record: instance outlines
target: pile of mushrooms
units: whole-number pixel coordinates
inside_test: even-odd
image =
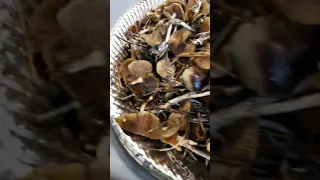
[[[209,80],[210,60],[210,3],[206,0],[199,1],[195,0],[184,1],[176,0],[168,0],[146,14],[147,15],[128,29],[127,36],[127,40],[117,37],[127,43],[127,51],[129,55],[122,62],[117,65],[120,86],[127,95],[120,100],[132,103],[135,109],[132,109],[132,113],[124,114],[116,118],[116,122],[120,125],[121,128],[127,131],[150,139],[159,140],[166,144],[171,146],[168,150],[176,149],[177,151],[188,150],[204,158],[207,162],[210,158],[209,120],[210,108],[210,84]]]

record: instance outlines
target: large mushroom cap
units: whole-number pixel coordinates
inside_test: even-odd
[[[320,1],[318,0],[272,0],[282,13],[288,17],[289,18],[297,22],[304,24],[312,25],[313,24],[320,24]]]

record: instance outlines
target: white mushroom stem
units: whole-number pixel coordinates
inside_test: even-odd
[[[162,109],[166,109],[170,107],[170,106],[178,103],[184,100],[189,99],[198,98],[208,96],[210,96],[210,91],[206,91],[206,92],[199,93],[197,94],[193,92],[190,92],[183,95],[170,100],[165,104],[160,106],[159,108]]]
[[[149,102],[153,100],[153,95],[151,95],[147,100],[147,101],[143,103],[140,109],[140,112],[144,112],[145,110],[145,108]]]
[[[173,29],[173,25],[171,22],[170,24],[167,31],[165,42],[167,43],[168,42],[171,35],[172,27]],[[174,13],[171,18],[174,19],[176,17],[176,13]]]
[[[142,77],[139,77],[139,78],[129,83],[129,85],[134,85],[139,83],[143,83],[144,81]]]

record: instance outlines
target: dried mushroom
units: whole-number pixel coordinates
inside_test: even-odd
[[[176,14],[176,18],[179,19],[184,20],[184,11],[182,7],[179,3],[173,3],[168,6],[164,8],[164,12],[169,12],[171,15]]]
[[[132,62],[128,65],[128,70],[130,74],[131,75],[135,77],[141,77],[145,74],[152,72],[153,66],[152,68],[152,64],[148,61],[144,60],[136,60]]]
[[[184,70],[184,71],[181,76],[181,80],[185,87],[190,91],[200,91],[208,82],[208,73],[207,73],[196,67],[191,67],[189,68]]]
[[[157,64],[157,68],[156,70],[159,75],[163,78],[173,78],[173,77],[175,73],[176,69],[175,65],[170,62],[169,60],[163,59],[164,60],[160,60]]]
[[[141,35],[141,36],[146,43],[151,46],[154,46],[160,44],[163,40],[161,32],[162,29],[160,28],[157,29],[151,32],[147,32],[150,34],[145,34]]]
[[[201,24],[200,28],[200,32],[206,32],[210,31],[210,17],[206,17],[208,18],[205,18]]]
[[[155,91],[159,86],[160,80],[155,77],[153,73],[146,73],[148,74],[144,74],[142,77],[130,79],[129,77],[127,81],[129,82],[127,86],[134,94],[138,95],[142,95]]]
[[[203,138],[191,139],[192,135],[192,129],[193,124],[198,122],[199,117],[207,119],[210,111],[209,105],[204,99],[210,99],[210,88],[208,89],[209,84],[210,34],[210,4],[206,1],[193,1],[167,0],[167,1],[145,15],[135,26],[130,27],[126,42],[128,43],[128,55],[121,64],[118,72],[126,91],[128,99],[134,106],[137,113],[127,114],[123,114],[116,119],[118,124],[125,130],[138,135],[151,139],[159,140],[172,147],[168,149],[175,149],[178,151],[189,151],[196,155],[202,157],[203,164],[210,156],[206,150],[206,138],[209,133],[208,123],[202,123],[203,131]],[[194,155],[189,156],[194,158]]]
[[[184,29],[177,31],[173,33],[170,37],[168,42],[170,50],[171,50],[173,54],[177,55],[183,52],[186,46],[185,42],[188,38],[191,33],[191,32],[185,29]]]

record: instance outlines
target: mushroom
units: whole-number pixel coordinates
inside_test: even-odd
[[[184,70],[184,71],[180,77],[182,82],[189,91],[200,91],[208,82],[208,78],[207,73],[206,73],[200,69],[194,66]]]
[[[181,5],[177,3],[173,3],[171,4],[167,7],[164,8],[164,12],[169,12],[171,15],[176,14],[176,19],[184,20],[185,18],[185,13]]]
[[[210,5],[208,1],[206,0],[202,0],[201,11],[200,13],[206,16],[209,14],[210,10]]]
[[[127,59],[120,65],[119,72],[120,77],[125,79],[126,78],[129,76],[129,70],[128,68],[129,64],[133,62],[134,61],[136,60],[132,58],[129,58]]]
[[[200,32],[209,32],[210,30],[210,17],[206,17],[203,21],[200,26]]]
[[[170,50],[172,51],[172,53],[176,55],[181,53],[184,52],[184,48],[186,47],[185,42],[188,38],[191,33],[191,32],[185,29],[181,29],[181,30],[174,32],[170,37],[168,42]]]
[[[175,73],[176,69],[175,65],[170,62],[170,60],[164,59],[162,60],[160,60],[157,64],[156,70],[159,75],[163,78],[173,78]]]
[[[176,3],[180,4],[184,11],[186,11],[187,8],[185,3],[183,1],[179,0],[166,0],[165,5],[166,6],[168,6],[174,3]]]
[[[148,136],[150,130],[154,129],[160,126],[160,121],[158,117],[153,114],[149,112],[142,112],[138,113],[135,113],[123,114],[116,118],[115,119],[115,120],[120,127],[130,132],[135,134],[144,136]]]
[[[151,72],[152,72],[153,68],[151,63],[149,61],[143,60],[136,60],[132,62],[128,65],[128,67],[129,73],[135,77],[141,77],[145,74]]]
[[[207,53],[203,54],[203,56],[194,58],[194,62],[195,62],[197,66],[203,69],[209,70],[210,68],[210,43],[207,43],[207,45],[201,49],[203,51]]]
[[[128,88],[132,91],[131,92],[139,96],[155,91],[159,86],[160,82],[159,79],[156,78],[153,73],[148,73],[146,74],[145,74],[141,77],[137,79],[134,79],[134,78],[127,80],[131,83],[128,84]]]
[[[146,43],[151,46],[154,46],[159,44],[164,41],[163,40],[163,39],[161,35],[161,29],[159,28],[157,29],[150,32],[152,33],[146,34],[142,34],[141,36]]]
[[[204,15],[200,13],[196,13],[198,14],[194,14],[191,18],[191,23],[192,25],[195,24],[197,25],[201,23],[198,22],[200,22]]]

